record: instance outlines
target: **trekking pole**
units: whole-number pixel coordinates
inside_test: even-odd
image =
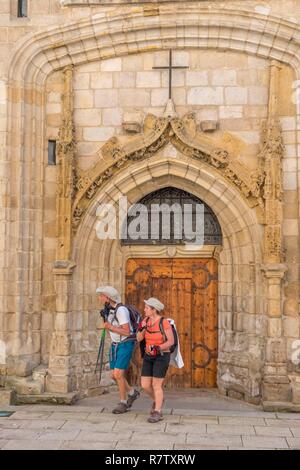
[[[98,351],[98,355],[97,359],[94,373],[96,373],[98,368],[98,365],[100,365],[100,381],[101,379],[102,370],[103,364],[104,346],[105,342],[106,330],[107,329],[103,328],[100,340],[99,350]]]
[[[104,339],[102,341],[102,346],[100,356],[100,367],[99,384],[101,381],[101,379],[103,367],[103,360],[104,352],[105,338],[106,330],[104,329],[102,333],[102,338],[100,339]]]

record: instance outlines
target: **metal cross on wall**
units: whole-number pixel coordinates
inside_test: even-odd
[[[173,66],[172,63],[172,52],[170,49],[169,54],[169,65],[167,66],[159,66],[153,67],[153,69],[166,70],[170,71],[169,72],[169,99],[172,99],[172,73],[174,69],[188,69],[188,66]]]

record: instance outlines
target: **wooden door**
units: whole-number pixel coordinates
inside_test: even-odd
[[[181,387],[216,387],[217,355],[217,264],[215,259],[128,259],[126,273],[126,302],[137,306],[143,314],[144,308],[144,299],[155,297],[159,298],[165,305],[164,316],[174,318],[179,335],[181,352],[185,365],[181,370],[170,366],[166,379],[166,386],[170,388]],[[134,383],[138,383],[140,375],[141,358],[137,347],[130,371],[130,380]]]

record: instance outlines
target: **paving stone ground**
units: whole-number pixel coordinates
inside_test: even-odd
[[[115,415],[110,412],[119,399],[115,392],[98,397],[81,400],[73,406],[37,405],[8,406],[0,408],[14,412],[9,418],[0,418],[0,450],[7,450],[131,450],[148,449],[151,441],[151,450],[242,449],[300,449],[300,413],[276,413],[264,412],[258,407],[235,400],[220,396],[214,391],[177,390],[166,392],[166,405],[164,411],[164,420],[156,424],[147,423],[148,414],[151,403],[143,394],[135,403],[131,411],[122,415]]]

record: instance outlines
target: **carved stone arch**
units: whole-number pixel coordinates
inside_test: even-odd
[[[143,132],[137,136],[131,137],[114,136],[103,145],[101,153],[107,163],[104,168],[102,159],[91,169],[82,175],[77,182],[77,192],[73,206],[73,228],[76,232],[83,215],[96,194],[113,175],[119,171],[129,167],[132,162],[145,160],[150,158],[170,143],[178,150],[179,154],[183,154],[190,160],[196,160],[203,165],[208,166],[211,170],[227,180],[230,184],[234,185],[245,199],[250,207],[257,206],[263,213],[263,202],[261,192],[262,175],[257,171],[251,171],[224,148],[218,147],[213,140],[197,129],[194,113],[188,113],[183,118],[157,117],[153,115],[146,115]]]
[[[261,320],[263,295],[263,280],[260,271],[256,271],[254,267],[262,262],[259,227],[254,210],[249,207],[235,186],[227,184],[225,179],[218,178],[208,166],[199,167],[196,161],[192,160],[187,174],[184,161],[168,157],[158,159],[152,158],[147,166],[138,161],[133,163],[131,173],[123,170],[113,175],[91,201],[75,236],[72,257],[77,265],[73,275],[72,303],[74,307],[72,315],[77,316],[84,315],[91,320],[98,318],[96,298],[94,294],[97,286],[102,283],[112,283],[123,293],[125,288],[125,280],[124,273],[126,261],[129,257],[136,254],[135,247],[121,247],[119,240],[101,240],[97,238],[95,227],[97,220],[95,216],[99,204],[118,202],[119,196],[126,195],[131,203],[139,201],[142,196],[150,193],[152,186],[152,178],[155,173],[155,187],[161,188],[171,184],[175,187],[181,188],[202,199],[212,208],[220,223],[223,235],[223,247],[219,254],[210,254],[218,257],[220,265],[219,272],[219,327],[219,341],[220,347],[218,381],[220,388],[226,389],[226,373],[229,357],[234,356],[233,350],[238,337],[251,337],[251,344],[259,344],[264,333],[262,329],[257,329],[255,336],[245,322],[241,327],[241,317],[238,299],[243,299],[245,312],[248,304],[259,325],[264,326]],[[261,381],[260,371],[255,370],[255,374],[245,381],[243,387],[249,395]],[[244,349],[238,351],[239,356],[246,365],[253,353],[248,350],[247,341],[245,339]],[[165,247],[159,247],[161,257],[168,257]],[[152,252],[153,247],[148,247],[149,255],[157,256],[158,251]],[[196,252],[192,256],[201,257],[201,253]],[[241,235],[245,239],[241,242]],[[245,276],[249,278],[248,283]]]

